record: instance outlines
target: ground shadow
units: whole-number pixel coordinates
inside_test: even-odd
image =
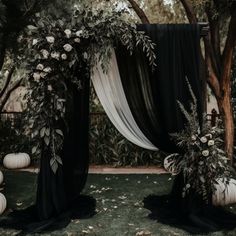
[[[223,231],[227,232],[236,228],[236,214],[233,213],[221,207],[216,207],[207,205],[196,207],[195,203],[187,201],[187,203],[182,201],[178,201],[169,195],[158,196],[154,195],[150,195],[143,199],[144,207],[145,208],[151,211],[149,218],[153,220],[156,220],[161,223],[178,228],[182,229],[192,234],[200,234],[213,232],[218,231]]]
[[[36,209],[34,205],[27,208],[23,210],[15,210],[6,216],[1,217],[0,222],[0,227],[7,229],[13,229],[20,230],[20,233],[17,235],[25,235],[29,233],[39,233],[48,232],[61,229],[65,227],[70,223],[72,219],[85,219],[90,218],[96,214],[96,201],[92,196],[80,195],[74,202],[72,207],[66,211],[57,216],[44,221],[40,221],[36,216]]]

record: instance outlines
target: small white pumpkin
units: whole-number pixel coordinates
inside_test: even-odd
[[[4,167],[8,168],[9,169],[16,169],[28,167],[30,163],[30,158],[28,154],[24,153],[11,153],[13,154],[8,154],[4,157],[3,162]]]
[[[0,186],[3,182],[4,178],[2,171],[0,171]]]
[[[0,195],[0,216],[5,210],[7,205],[7,201],[5,197],[1,192]]]
[[[236,181],[235,179],[231,179],[230,178],[229,183],[226,187],[225,182],[226,181],[222,178],[220,178],[216,181],[219,182],[215,185],[216,189],[216,190],[213,195],[212,198],[213,205],[218,206],[224,206],[230,204],[236,203]]]

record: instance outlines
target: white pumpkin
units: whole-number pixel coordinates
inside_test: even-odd
[[[8,154],[4,157],[3,162],[4,167],[8,168],[9,169],[16,169],[28,167],[30,163],[30,158],[28,154],[24,153],[11,153],[13,154]]]
[[[0,186],[2,184],[4,179],[2,171],[0,171]]]
[[[7,205],[7,201],[5,197],[1,192],[0,195],[0,216],[5,210]]]
[[[216,190],[213,195],[212,198],[213,205],[218,206],[224,206],[230,204],[236,203],[236,181],[235,179],[231,179],[229,180],[229,184],[226,186],[223,178],[220,178],[216,181],[219,182],[215,185],[216,189]]]

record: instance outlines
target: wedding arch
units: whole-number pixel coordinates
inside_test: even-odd
[[[204,82],[199,73],[200,29],[199,24],[189,25],[132,25],[116,11],[99,11],[82,10],[76,6],[73,10],[71,23],[51,17],[37,19],[34,25],[29,26],[24,40],[33,46],[28,48],[34,57],[30,59],[29,91],[28,98],[29,103],[27,117],[30,123],[32,138],[35,144],[32,150],[33,154],[41,155],[40,171],[38,177],[37,199],[35,205],[31,209],[31,214],[34,214],[34,222],[22,225],[22,229],[37,232],[57,224],[63,225],[69,222],[70,217],[80,216],[80,212],[76,212],[78,203],[83,200],[80,194],[86,182],[89,164],[88,149],[89,103],[89,94],[90,78],[107,115],[118,130],[129,140],[139,146],[152,150],[162,149],[170,153],[178,152],[184,154],[184,150],[178,146],[169,134],[182,131],[188,120],[188,116],[181,113],[177,100],[188,110],[191,110],[190,103],[193,93],[196,98],[198,118],[198,129],[202,125],[202,89]],[[205,200],[201,195],[204,191],[208,194],[213,191],[210,184],[209,189],[198,189],[198,195],[191,187],[188,196],[182,199],[182,192],[186,186],[185,169],[178,174],[173,187],[173,195],[184,210],[190,211],[185,215],[192,216],[191,199],[197,199],[196,204],[201,207],[205,206]],[[220,160],[219,169],[224,171],[224,166]],[[94,203],[90,198],[90,204],[85,207],[91,207]],[[192,223],[198,224],[199,218]],[[201,221],[198,226],[203,227]],[[200,130],[196,137],[200,136]],[[207,184],[211,181],[206,179]]]

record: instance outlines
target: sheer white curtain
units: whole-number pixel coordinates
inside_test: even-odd
[[[146,149],[153,150],[158,150],[145,136],[139,128],[135,121],[130,109],[125,95],[120,77],[119,71],[114,50],[112,50],[112,54],[110,64],[106,73],[104,73],[100,63],[95,66],[91,74],[92,80],[93,85],[97,95],[106,113],[113,124],[122,135],[130,141],[135,144]]]

